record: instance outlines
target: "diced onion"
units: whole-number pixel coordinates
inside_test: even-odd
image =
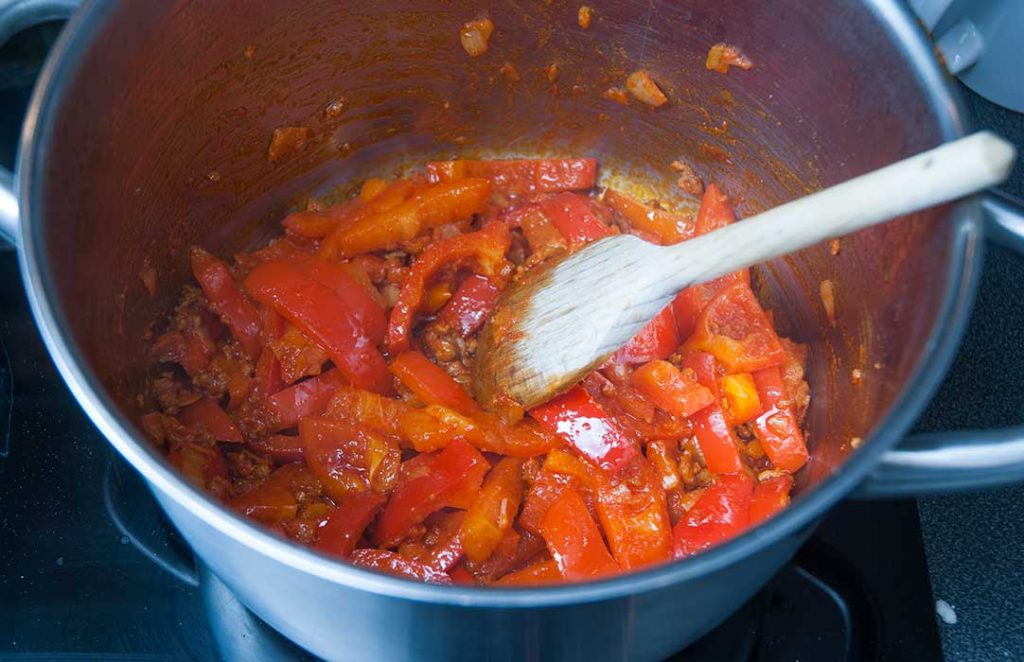
[[[669,101],[664,94],[648,73],[644,70],[639,70],[630,75],[627,79],[626,86],[629,92],[640,101],[653,107],[658,107]]]
[[[485,18],[468,22],[463,25],[460,34],[460,38],[462,46],[468,55],[472,57],[477,57],[487,52],[489,39],[494,29],[494,24],[490,19]]]

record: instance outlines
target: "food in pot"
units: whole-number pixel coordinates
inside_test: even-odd
[[[520,586],[605,577],[697,554],[786,508],[796,473],[809,459],[801,424],[809,399],[802,346],[779,337],[743,271],[686,289],[625,346],[573,388],[533,410],[485,411],[474,398],[470,377],[479,333],[505,287],[563,254],[615,233],[629,232],[656,243],[677,243],[735,221],[724,193],[709,183],[695,218],[634,199],[619,190],[596,191],[597,164],[592,158],[500,161],[462,160],[428,163],[424,171],[390,182],[369,178],[356,197],[337,205],[294,212],[283,219],[284,234],[261,248],[225,261],[198,247],[190,255],[195,284],[185,287],[153,349],[156,367],[145,396],[152,410],[141,419],[146,431],[187,479],[281,535],[360,566],[428,582]]]

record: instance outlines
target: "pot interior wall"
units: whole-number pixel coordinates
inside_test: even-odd
[[[595,20],[588,31],[576,25],[576,4],[561,2],[276,2],[272,0],[174,3],[140,0],[101,9],[112,14],[83,59],[46,144],[49,177],[42,205],[47,224],[34,228],[47,252],[46,270],[69,331],[87,363],[131,418],[137,413],[136,395],[149,364],[145,335],[164,316],[187,275],[187,248],[198,243],[227,257],[276,233],[278,218],[311,191],[438,157],[465,154],[593,154],[614,177],[642,183],[684,207],[695,203],[672,194],[672,160],[685,159],[708,181],[718,182],[745,216],[940,142],[939,122],[917,75],[869,2],[593,2]],[[820,246],[759,270],[758,288],[786,333],[811,347],[810,379],[814,396],[809,422],[816,456],[804,479],[817,482],[848,452],[851,437],[867,437],[918,361],[941,300],[952,225],[944,209],[843,240],[838,256]],[[647,68],[672,101],[660,109],[611,101],[601,94],[637,68]],[[754,70],[718,74],[703,67],[708,48],[721,40],[740,46],[754,62]],[[458,26],[483,14],[497,25],[487,54],[470,59],[459,46]],[[266,151],[274,127],[305,126],[312,132],[305,149],[273,164]],[[836,325],[827,322],[818,293],[823,278],[836,283]],[[139,274],[148,267],[157,273],[156,296],[146,293]],[[545,69],[554,62],[559,68],[557,83],[549,83]],[[344,110],[333,117],[324,108],[340,99]],[[515,66],[516,82],[500,71],[505,62]],[[853,369],[864,371],[863,384],[852,384]]]

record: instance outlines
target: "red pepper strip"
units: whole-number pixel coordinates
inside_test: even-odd
[[[396,443],[369,430],[358,429],[345,422],[316,418],[305,418],[299,421],[299,433],[302,443],[305,460],[312,473],[319,479],[328,495],[340,503],[353,493],[371,490],[380,493],[387,493],[395,484],[401,459],[401,453]]]
[[[345,557],[351,553],[366,529],[386,501],[386,496],[368,491],[352,494],[342,501],[340,506],[331,513],[326,522],[319,530],[314,549],[327,554]]]
[[[595,159],[579,159],[497,160],[461,160],[427,163],[426,170],[428,179],[432,182],[445,182],[467,177],[480,177],[490,180],[495,188],[504,192],[518,194],[589,189],[595,184],[597,164]]]
[[[533,421],[523,421],[511,426],[505,425],[496,416],[482,412],[470,418],[442,405],[430,405],[421,409],[411,409],[400,414],[398,421],[402,438],[410,443],[417,451],[428,452],[440,449],[456,438],[464,440],[480,450],[515,457],[531,457],[543,455],[562,445],[561,439],[543,429]]]
[[[508,586],[532,586],[559,582],[562,576],[557,563],[553,560],[543,560],[535,563],[520,570],[505,575],[498,580],[496,584]]]
[[[719,475],[713,484],[705,490],[674,529],[674,540],[675,558],[681,558],[691,556],[738,535],[748,527],[753,481],[746,473]]]
[[[706,407],[715,403],[715,397],[711,390],[698,383],[695,378],[681,371],[668,361],[654,360],[638,368],[630,377],[631,384],[658,407],[675,416],[686,418]]]
[[[462,440],[454,440],[428,462],[427,473],[399,483],[378,520],[373,539],[375,544],[382,547],[392,547],[398,544],[411,528],[439,509],[448,505],[449,501],[465,484],[474,467],[487,466],[487,462],[477,450]]]
[[[264,396],[272,396],[286,386],[281,374],[281,365],[272,349],[265,346],[261,351],[254,370],[257,387]]]
[[[573,193],[562,193],[540,203],[544,213],[555,225],[569,243],[571,249],[575,250],[593,241],[613,234],[612,229],[597,217],[589,199],[584,196]]]
[[[277,463],[303,462],[304,458],[302,445],[300,437],[276,434],[263,439],[248,442],[248,446],[251,450],[268,455]]]
[[[438,226],[469,218],[483,210],[490,196],[492,184],[484,178],[458,180],[426,187],[420,190],[409,199],[388,210],[363,216],[348,226],[339,229],[337,240],[333,235],[328,239],[339,248],[338,257],[348,257],[379,250],[388,250],[398,247],[400,242],[413,239],[422,232]]]
[[[615,559],[622,568],[628,570],[671,560],[673,551],[672,527],[670,522],[665,491],[661,486],[651,466],[642,458],[638,458],[632,465],[614,477],[603,477],[598,481],[597,498],[597,509],[600,521]]]
[[[287,231],[306,238],[322,238],[328,236],[340,226],[347,225],[356,219],[360,213],[364,213],[366,208],[366,201],[359,197],[322,210],[309,210],[292,212],[281,222]]]
[[[461,337],[465,338],[477,332],[484,324],[494,309],[501,294],[501,289],[492,283],[490,279],[480,275],[472,275],[462,283],[440,313],[438,319],[458,331]]]
[[[467,557],[476,562],[481,562],[487,559],[501,541],[506,531],[510,530],[519,508],[523,491],[521,471],[522,467],[522,460],[514,458],[504,458],[491,470],[485,480],[479,495],[467,512],[461,524],[460,535],[463,549]]]
[[[183,408],[177,418],[184,425],[189,428],[200,426],[206,430],[216,441],[241,443],[243,440],[240,432],[234,422],[220,407],[216,402],[210,399],[202,399]]]
[[[398,355],[391,364],[390,369],[413,393],[419,400],[426,404],[442,405],[468,415],[473,415],[482,411],[473,399],[450,375],[420,352],[408,351]]]
[[[191,442],[177,443],[171,442],[168,454],[168,460],[174,466],[191,482],[202,489],[211,489],[213,479],[221,479],[226,482],[230,480],[230,475],[228,467],[219,449],[214,446]]]
[[[398,439],[402,439],[402,430],[399,422],[401,416],[412,408],[403,401],[385,397],[375,393],[346,386],[342,386],[336,389],[323,416],[330,419],[346,421],[355,426],[367,428]]]
[[[786,392],[780,369],[776,367],[758,371],[753,375],[763,409],[754,421],[755,432],[766,454],[776,468],[793,473],[799,470],[810,458],[803,435]]]
[[[566,488],[556,498],[541,521],[540,529],[550,553],[557,564],[563,579],[572,580],[591,579],[618,573],[620,569],[606,547],[599,530],[580,495],[574,489]]]
[[[694,228],[687,220],[685,216],[667,211],[650,207],[612,189],[607,189],[603,197],[603,202],[611,208],[619,212],[629,223],[632,228],[651,235],[662,244],[674,244],[690,238],[694,235]]]
[[[309,483],[310,477],[304,464],[286,464],[277,469],[261,483],[252,489],[228,502],[230,507],[252,518],[268,523],[295,518],[298,508],[298,502],[292,491],[292,485]]]
[[[750,508],[750,521],[751,527],[771,517],[785,508],[790,502],[790,494],[794,482],[792,476],[786,475],[780,475],[758,482],[753,489]]]
[[[605,470],[614,473],[631,462],[639,453],[634,443],[619,426],[591,396],[586,390],[576,385],[569,391],[530,411],[530,415],[549,431],[559,436],[584,456]]]
[[[486,474],[490,469],[490,465],[479,453],[475,458],[471,468],[466,474],[461,482],[447,499],[445,507],[466,510],[470,507],[478,495],[480,486]],[[413,479],[429,474],[441,452],[419,453],[419,454],[402,463],[399,470],[399,476],[396,490],[402,487]]]
[[[334,291],[316,281],[292,265],[280,260],[257,266],[246,279],[246,287],[259,301],[271,306],[327,351],[336,367],[354,386],[382,393],[390,393],[392,389],[391,378],[383,358],[351,312],[345,309],[344,304]]]
[[[439,584],[451,584],[452,580],[447,573],[438,570],[424,563],[412,560],[394,552],[376,549],[358,549],[351,553],[350,560],[356,566],[370,569],[389,574],[421,581]]]
[[[499,221],[492,221],[480,230],[439,241],[427,247],[415,260],[400,290],[397,301],[391,313],[388,335],[389,354],[396,355],[409,349],[409,338],[413,321],[423,302],[427,283],[440,268],[448,264],[474,258],[474,269],[485,276],[497,276],[506,263],[504,256],[510,245],[509,229]]]
[[[717,380],[717,373],[714,356],[703,352],[688,352],[684,358],[684,367],[693,370],[700,384],[711,391],[714,400],[712,404],[699,410],[690,417],[698,444],[708,469],[712,474],[725,474],[739,472],[742,468],[739,450],[739,441],[732,427],[728,424],[721,406]]]
[[[319,415],[324,411],[336,389],[343,385],[344,379],[338,370],[329,370],[322,374],[299,383],[278,392],[267,400],[267,408],[274,416],[276,423],[273,427],[274,431],[294,427],[301,418]]]
[[[644,363],[657,359],[663,359],[672,355],[680,345],[674,313],[671,305],[663,310],[638,332],[631,340],[608,359],[602,368],[612,365]]]
[[[730,373],[752,372],[779,365],[786,361],[787,355],[771,323],[748,286],[737,282],[723,291],[707,305],[698,320],[696,330],[686,343],[685,347],[710,352],[723,364]]]
[[[191,326],[182,331],[169,331],[158,337],[154,343],[153,354],[158,361],[178,363],[190,377],[195,377],[208,368],[216,350],[216,346],[208,329],[203,325],[196,327]]]
[[[191,253],[192,270],[212,308],[222,319],[248,356],[254,359],[258,356],[260,349],[259,335],[261,326],[259,313],[244,295],[235,282],[227,266],[208,252],[198,247],[193,247]]]
[[[462,565],[460,564],[448,572],[454,584],[471,586],[477,584],[476,578]]]
[[[387,319],[384,309],[368,292],[364,284],[360,283],[351,275],[349,266],[326,260],[317,256],[300,255],[291,263],[308,276],[331,289],[341,301],[346,311],[358,321],[362,329],[374,344],[382,343],[387,327]]]

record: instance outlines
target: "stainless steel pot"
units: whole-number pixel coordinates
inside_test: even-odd
[[[194,2],[92,0],[72,19],[44,70],[27,118],[17,175],[1,206],[6,235],[20,247],[23,276],[41,332],[61,373],[98,428],[147,479],[161,504],[199,556],[256,614],[307,649],[327,658],[657,658],[694,641],[744,601],[791,556],[827,507],[854,490],[879,495],[990,485],[1024,478],[1024,430],[973,432],[901,439],[939,382],[956,347],[976,286],[986,228],[1018,250],[1024,248],[1024,218],[1006,199],[977,198],[844,239],[838,256],[818,247],[761,269],[758,281],[785,332],[810,345],[813,400],[809,420],[814,455],[791,509],[740,538],[693,559],[606,581],[547,589],[485,590],[421,585],[352,568],[276,538],[228,512],[181,480],[138,431],[136,395],[147,370],[145,330],[166,311],[187,273],[186,247],[195,242],[225,254],[260,242],[275,231],[275,221],[305,190],[428,157],[481,152],[594,154],[617,173],[668,186],[668,163],[682,156],[734,195],[747,214],[959,136],[966,130],[962,107],[916,24],[896,0],[805,2],[594,2],[595,22],[587,32],[576,27],[575,4],[534,2]],[[673,101],[659,110],[615,104],[599,94],[638,67],[649,69]],[[31,21],[68,11],[66,0],[0,1],[0,38]],[[269,164],[265,154],[272,129],[288,123],[311,127],[311,143],[295,158]],[[458,45],[458,26],[484,12],[498,26],[487,55],[470,60]],[[756,64],[754,70],[715,74],[702,66],[709,46],[721,40],[740,45]],[[816,292],[822,278],[837,284],[837,324],[827,324]],[[158,293],[148,297],[138,275],[147,264],[158,271]],[[521,80],[510,83],[498,70],[505,61],[515,64]],[[549,84],[543,70],[554,61],[560,70],[557,86]],[[325,117],[324,107],[343,96],[341,116]]]

